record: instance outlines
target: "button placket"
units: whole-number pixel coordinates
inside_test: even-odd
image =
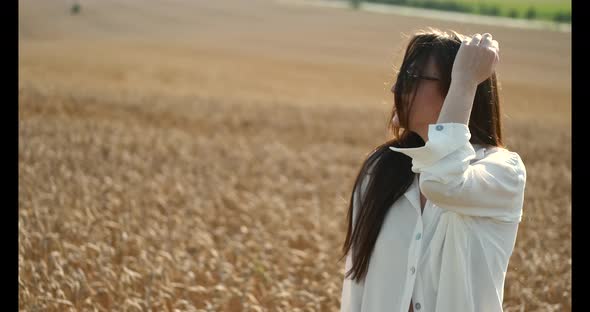
[[[404,295],[409,295],[408,304],[409,304],[413,295],[415,284],[418,274],[417,270],[417,266],[420,261],[421,249],[421,242],[418,238],[417,240],[415,235],[410,237],[410,248],[408,256],[408,264],[409,268],[407,277],[408,281],[406,293]],[[419,213],[416,225],[414,229],[414,233],[420,233],[420,237],[423,230],[423,226],[422,217]]]
[[[412,306],[414,307],[414,311],[415,311],[421,308],[420,306],[423,301],[424,295],[424,288],[423,290],[424,285],[422,281],[424,281],[418,275],[419,272],[417,272],[415,287],[412,298],[413,302]],[[417,308],[416,304],[420,304]]]
[[[414,236],[414,240],[418,242],[413,242],[410,244],[414,245],[411,251],[411,252],[414,256],[412,258],[412,263],[415,264],[411,266],[410,271],[411,275],[415,275],[416,271],[416,265],[419,261],[421,253],[421,243],[419,240],[421,237],[421,233],[423,229],[423,225],[422,223],[421,216],[418,216],[418,221],[416,227],[417,234]]]

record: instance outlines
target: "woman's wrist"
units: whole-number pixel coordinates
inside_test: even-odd
[[[437,123],[448,123],[452,122],[457,123],[469,124],[469,119],[477,87],[477,85],[473,80],[465,79],[466,80],[456,79],[451,81],[450,87],[441,109]]]
[[[469,91],[477,88],[478,84],[475,79],[472,79],[467,77],[463,77],[457,76],[459,77],[454,77],[451,79],[450,88],[461,89],[465,91]]]

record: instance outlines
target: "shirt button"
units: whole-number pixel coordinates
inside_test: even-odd
[[[420,303],[417,302],[415,305],[416,310],[419,310],[421,307]]]
[[[436,128],[436,130],[440,131],[444,128],[443,125],[437,125]]]
[[[415,272],[415,268],[413,265],[410,270],[413,275]]]
[[[417,233],[415,239],[418,240],[421,238],[421,233]]]

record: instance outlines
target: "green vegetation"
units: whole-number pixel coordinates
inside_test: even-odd
[[[362,0],[350,0],[350,4],[352,8],[357,9],[359,7]]]
[[[527,19],[535,19],[536,15],[536,13],[535,9],[531,6],[531,7],[528,8],[530,9],[527,9],[525,16]]]
[[[361,1],[417,7],[424,8],[477,14],[493,16],[502,16],[515,18],[533,19],[571,23],[571,1],[557,0],[349,0],[353,6],[358,7]]]
[[[70,13],[73,15],[77,14],[79,13],[81,8],[79,4],[78,3],[74,3],[71,7],[70,9]]]
[[[519,13],[518,11],[514,9],[510,9],[508,13],[508,17],[514,18],[518,18],[519,17]]]

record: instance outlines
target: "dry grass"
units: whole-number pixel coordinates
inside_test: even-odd
[[[81,19],[73,21],[65,9],[49,2],[21,1],[19,117],[19,308],[26,311],[135,311],[338,311],[344,263],[337,261],[345,232],[345,215],[353,179],[366,152],[384,140],[389,101],[385,85],[394,61],[387,55],[403,44],[382,41],[393,32],[407,32],[426,23],[471,32],[476,26],[455,27],[431,21],[368,14],[325,10],[320,16],[310,9],[285,7],[266,1],[216,1],[208,4],[176,0],[176,6],[125,4],[100,0],[83,3]],[[506,281],[504,311],[571,311],[571,178],[569,61],[555,55],[569,55],[568,35],[496,28],[490,32],[504,36],[505,57],[501,74],[506,115],[505,124],[508,147],[522,155],[528,174],[524,215]],[[297,16],[308,16],[308,23],[298,24]],[[229,31],[242,26],[240,37]],[[545,35],[545,41],[529,34]],[[239,46],[232,40],[245,38]]]

